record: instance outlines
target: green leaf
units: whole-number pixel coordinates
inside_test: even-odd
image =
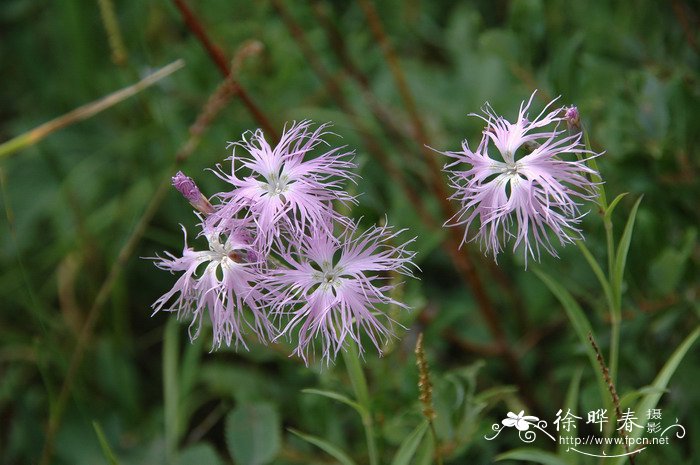
[[[414,465],[433,465],[435,462],[435,442],[432,433],[428,435],[424,435],[424,439],[421,444],[415,457]]]
[[[524,448],[516,449],[497,455],[494,460],[496,461],[509,460],[516,460],[533,462],[545,465],[569,465],[569,463],[565,461],[554,453],[543,451],[538,449]]]
[[[408,465],[414,456],[419,445],[428,428],[429,424],[425,419],[421,424],[420,423],[408,437],[403,441],[398,450],[391,463],[393,465]]]
[[[352,339],[348,344],[348,349],[342,352],[343,357],[350,380],[357,399],[360,405],[367,409],[370,404],[370,398],[366,380],[360,360],[359,349]]]
[[[654,409],[665,391],[672,376],[689,350],[696,341],[700,335],[700,325],[681,343],[661,369],[654,381],[649,387],[652,390],[642,398],[634,411],[640,413],[640,428],[636,428],[628,435],[635,439],[641,436],[647,423],[646,412],[650,409]],[[625,459],[624,457],[617,460],[616,463],[620,464],[624,463]]]
[[[276,456],[280,448],[280,434],[281,422],[277,411],[272,404],[264,403],[238,405],[226,418],[225,433],[226,441],[229,451],[238,465],[259,465],[270,463]]]
[[[610,204],[605,211],[604,216],[606,220],[610,218],[615,208],[618,204],[618,203],[629,193],[626,192],[619,194]]]
[[[564,409],[566,412],[569,408],[574,413],[577,411],[580,385],[583,369],[579,368],[576,371],[570,382],[565,401]],[[568,431],[562,431],[559,437],[577,438],[577,428],[572,428]],[[568,447],[565,443],[560,442],[557,451],[560,456]]]
[[[678,249],[671,247],[667,247],[659,256],[655,258],[649,270],[649,279],[654,289],[658,295],[664,296],[672,292],[678,285],[685,271],[689,259],[695,247],[697,236],[697,231],[694,227],[686,231],[682,246]]]
[[[551,277],[539,269],[535,268],[534,272],[550,290],[560,302],[563,306],[572,325],[581,343],[585,349],[589,359],[592,368],[596,375],[602,402],[608,402],[609,397],[607,385],[605,381],[597,360],[597,356],[588,339],[588,335],[592,333],[592,328],[582,309],[569,292]]]
[[[621,297],[621,293],[623,277],[626,264],[627,255],[631,241],[636,215],[643,196],[640,196],[636,202],[628,218],[624,231],[617,248],[614,270],[614,275],[612,278],[612,288],[615,298],[619,300]]]
[[[658,390],[648,386],[642,388],[628,392],[620,398],[620,409],[624,411],[627,408],[632,406],[635,401],[640,398],[647,394],[654,393],[662,393],[666,390]]]
[[[303,389],[301,392],[309,394],[314,394],[329,398],[338,401],[347,405],[351,407],[358,412],[359,415],[364,418],[368,413],[365,408],[356,402],[352,400],[346,396],[332,391],[327,391],[310,388],[308,389]]]
[[[207,443],[199,443],[185,449],[178,454],[177,465],[221,465],[223,462],[212,445]]]
[[[299,431],[291,428],[287,428],[291,433],[312,444],[318,447],[336,459],[343,465],[356,465],[354,461],[342,450],[334,445],[318,437],[302,433]]]

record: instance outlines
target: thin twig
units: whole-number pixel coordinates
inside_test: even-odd
[[[484,357],[499,356],[501,355],[502,348],[492,343],[488,344],[481,344],[463,338],[452,326],[444,328],[441,332],[441,336],[451,344],[463,351]],[[428,327],[435,319],[435,311],[429,311],[427,307],[418,314],[418,322],[422,328]]]
[[[329,16],[326,5],[319,0],[313,0],[312,9],[316,18],[326,34],[327,40],[344,70],[357,84],[364,100],[375,118],[382,123],[382,127],[390,137],[408,151],[415,150],[407,141],[413,139],[413,135],[403,123],[397,120],[396,116],[397,112],[391,110],[383,105],[375,95],[371,87],[369,78],[354,62],[351,57],[342,34]],[[423,170],[414,168],[421,175],[425,174]]]
[[[187,26],[190,30],[200,42],[207,52],[212,60],[219,70],[223,77],[229,77],[231,73],[228,62],[222,50],[212,42],[207,33],[205,28],[195,14],[183,0],[173,0],[177,8],[181,14]],[[232,80],[237,95],[257,122],[272,140],[279,141],[279,136],[275,128],[265,114],[252,99],[248,93],[237,80]]]
[[[367,0],[358,0],[368,22],[375,39],[380,45],[384,56],[405,107],[409,115],[411,123],[425,161],[429,169],[433,189],[438,196],[444,213],[449,214],[452,210],[447,200],[449,196],[442,177],[441,168],[435,153],[429,149],[430,143],[425,126],[419,114],[417,106],[409,87],[406,77],[402,70],[397,56],[384,30],[380,19],[371,1]]]
[[[453,217],[455,212],[448,199],[449,197],[437,158],[429,147],[430,143],[426,129],[395,51],[390,42],[373,3],[369,0],[358,0],[376,40],[380,45],[384,56],[409,115],[431,177],[431,187],[435,196],[438,200],[445,218]],[[517,357],[510,346],[498,315],[466,248],[463,254],[458,252],[459,246],[462,240],[461,235],[456,228],[449,228],[449,234],[446,243],[448,252],[458,271],[474,294],[480,312],[497,344],[501,346],[503,358],[521,389],[524,399],[532,408],[536,408],[536,401],[522,371]]]
[[[671,0],[672,7],[676,18],[683,29],[686,41],[696,52],[700,52],[700,47],[696,38],[697,30],[697,17],[689,6],[678,0]]]
[[[79,369],[83,361],[87,347],[103,309],[111,294],[112,289],[135,250],[170,189],[170,180],[166,175],[158,186],[140,219],[127,241],[122,247],[116,260],[98,292],[80,332],[60,392],[50,416],[42,455],[39,464],[48,465],[53,454],[54,443],[71,390]],[[203,108],[195,122],[190,129],[190,136],[177,153],[172,166],[167,169],[169,173],[175,172],[192,154],[197,147],[203,131],[223,107],[223,102],[229,100],[232,95],[232,79],[228,78],[216,90]]]
[[[36,143],[53,132],[80,121],[87,119],[104,110],[142,91],[167,76],[180,69],[184,66],[184,61],[179,59],[162,68],[136,83],[106,96],[100,99],[79,107],[63,115],[37,127],[0,145],[0,158],[32,145]]]
[[[407,151],[415,151],[417,147],[408,143],[407,140],[413,140],[415,136],[411,131],[406,129],[395,117],[396,112],[385,107],[374,94],[370,84],[370,79],[353,60],[349,52],[343,35],[329,15],[327,5],[321,0],[313,0],[312,5],[314,14],[326,34],[327,40],[341,65],[349,76],[355,80],[367,105],[372,113],[379,122],[389,137]],[[523,327],[527,325],[524,316],[521,300],[515,296],[513,291],[514,287],[510,280],[493,262],[489,261],[488,265],[490,273],[508,296],[510,303],[510,308],[514,309],[517,315],[522,317]],[[423,168],[418,171],[427,184],[429,184],[429,176]],[[434,159],[431,153],[429,156]]]
[[[383,149],[380,142],[374,137],[369,129],[361,120],[343,92],[336,80],[314,52],[302,29],[286,8],[284,2],[279,0],[272,0],[272,4],[282,19],[290,33],[314,71],[325,86],[329,94],[344,113],[350,117],[369,152],[380,164],[385,171],[401,188],[415,207],[422,221],[428,226],[437,224],[433,216],[428,210],[417,191],[409,185],[398,166]]]
[[[355,115],[355,111],[347,100],[337,82],[314,51],[306,38],[303,30],[286,8],[282,0],[272,0],[273,5],[310,64],[340,108],[351,117],[369,152],[406,194],[424,223],[432,229],[439,229],[440,225],[429,211],[422,197],[406,181],[400,170],[389,156],[384,153],[379,143]],[[519,365],[518,359],[508,344],[503,328],[477,273],[468,256],[459,252],[460,235],[457,230],[451,228],[446,241],[441,245],[452,261],[460,276],[473,291],[480,310],[498,346],[498,352],[502,354],[510,372],[520,387],[525,401],[533,410],[538,410],[536,401]],[[438,167],[439,183],[433,183],[433,187],[443,192],[445,189],[436,159],[423,143],[424,154]],[[445,192],[437,195],[442,208],[452,209]],[[446,215],[451,216],[450,209]]]

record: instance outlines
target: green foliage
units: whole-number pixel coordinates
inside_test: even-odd
[[[232,456],[236,462],[245,465],[263,465],[271,462],[276,456],[280,447],[280,432],[281,424],[279,416],[274,406],[270,404],[260,403],[256,404],[245,404],[237,406],[227,417],[225,425],[227,446]]]
[[[474,149],[483,128],[481,119],[467,116],[488,101],[496,111],[512,119],[520,101],[539,89],[532,112],[538,112],[550,97],[578,106],[591,148],[606,191],[599,205],[589,204],[582,226],[585,242],[559,249],[560,259],[548,257],[524,270],[519,254],[502,253],[496,266],[471,242],[459,250],[470,257],[495,310],[504,341],[495,339],[473,290],[465,283],[446,250],[441,204],[428,183],[429,166],[396,82],[358,2],[283,2],[349,104],[344,109],[311,65],[270,1],[187,1],[214,42],[230,60],[246,40],[258,40],[264,48],[241,62],[235,78],[278,130],[289,120],[333,121],[337,140],[355,150],[361,178],[352,188],[360,203],[348,212],[367,225],[387,220],[415,235],[420,280],[408,280],[395,297],[414,308],[411,313],[389,308],[396,334],[379,357],[369,349],[362,360],[336,360],[330,367],[313,360],[308,367],[292,356],[289,341],[212,351],[206,324],[194,344],[188,337],[188,322],[176,323],[174,314],[151,314],[151,303],[171,287],[176,277],[156,270],[146,257],[182,250],[181,223],[191,231],[197,219],[175,191],[168,191],[131,253],[119,256],[161,184],[173,175],[174,157],[190,137],[189,128],[222,78],[208,55],[186,25],[174,2],[112,1],[128,57],[123,65],[115,65],[97,1],[5,0],[0,11],[0,144],[125,86],[179,58],[187,66],[131,98],[0,158],[0,465],[40,462],[51,416],[57,413],[65,380],[70,381],[49,464],[300,464],[437,463],[492,463],[595,464],[599,460],[575,455],[543,439],[526,448],[512,427],[490,442],[483,437],[510,412],[524,412],[551,421],[557,410],[611,407],[612,401],[587,334],[592,332],[612,373],[623,409],[663,408],[665,421],[678,417],[689,433],[667,446],[647,448],[638,461],[648,463],[689,463],[700,454],[700,403],[698,350],[700,258],[697,239],[700,160],[700,93],[697,7],[691,1],[639,2],[514,0],[507,2],[373,1],[410,87],[432,149],[456,150],[465,138]],[[225,187],[208,169],[231,154],[225,143],[260,125],[239,98],[231,100],[203,133],[194,152],[181,166],[209,196]],[[413,348],[418,332],[423,332],[433,388],[434,434],[421,413]],[[377,148],[397,166],[402,179],[420,196],[434,224],[429,224],[401,185],[379,162]],[[76,371],[70,368],[82,330],[91,319],[96,302],[102,302]],[[338,31],[344,56],[316,13],[318,4]],[[380,104],[386,115],[377,119],[371,105]]]

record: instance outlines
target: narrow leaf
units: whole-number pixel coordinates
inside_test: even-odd
[[[583,368],[578,368],[571,380],[565,400],[565,405],[564,407],[565,411],[571,410],[573,412],[577,412],[579,395],[580,383],[583,371]],[[576,438],[578,436],[576,428],[572,428],[568,431],[563,431],[560,433],[560,437]],[[567,446],[564,442],[560,442],[557,450],[559,455],[566,451]]]
[[[303,389],[301,392],[309,394],[314,394],[329,398],[338,401],[347,405],[351,407],[358,412],[359,415],[364,418],[367,413],[366,409],[357,403],[346,396],[332,391],[328,391],[315,389],[309,388],[311,389]]]
[[[306,441],[318,447],[330,455],[337,460],[343,465],[356,465],[354,461],[343,451],[341,449],[325,440],[318,437],[302,433],[299,431],[288,427],[288,431]]]
[[[535,273],[551,291],[563,306],[572,325],[581,343],[585,349],[589,359],[592,369],[596,374],[602,402],[606,402],[609,398],[608,389],[598,363],[596,354],[588,339],[588,334],[593,332],[591,326],[582,309],[572,296],[566,289],[544,272],[538,269],[534,269]]]
[[[605,211],[604,216],[605,219],[609,219],[618,203],[629,193],[625,192],[620,194],[610,203],[610,204]]]
[[[428,422],[424,420],[422,423],[417,426],[411,434],[404,439],[391,463],[393,465],[408,465],[415,454],[417,449],[429,426]]]
[[[430,435],[425,435],[416,455],[413,465],[434,465],[435,461],[435,442],[433,438],[433,435],[429,434]]]
[[[494,460],[496,461],[509,460],[516,460],[533,462],[545,465],[571,465],[555,454],[537,449],[525,448],[519,448],[521,449],[516,449],[497,455]]]
[[[630,214],[618,246],[615,260],[614,275],[612,283],[613,285],[613,293],[619,301],[621,294],[622,282],[628,253],[634,227],[636,215],[643,196],[640,196],[636,202]]]
[[[678,347],[664,365],[653,382],[649,387],[651,391],[642,397],[634,411],[639,413],[639,423],[641,427],[633,429],[629,436],[636,439],[640,437],[643,432],[647,422],[646,415],[648,410],[656,408],[661,397],[667,388],[670,379],[691,347],[696,341],[700,335],[700,326],[698,326]],[[624,463],[625,459],[624,457],[614,463],[620,464]]]

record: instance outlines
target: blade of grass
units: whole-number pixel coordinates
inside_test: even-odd
[[[314,394],[332,399],[338,401],[347,405],[353,408],[363,419],[368,413],[364,407],[346,396],[335,392],[315,389],[303,389],[302,392],[308,394]]]
[[[514,460],[532,462],[538,463],[544,465],[570,465],[568,462],[559,457],[555,454],[537,449],[523,448],[516,449],[497,455],[494,459],[495,461],[510,460]]]
[[[634,227],[634,225],[638,209],[644,196],[640,196],[633,206],[629,216],[621,238],[618,245],[615,260],[615,272],[612,278],[612,288],[614,297],[619,301],[621,298],[621,291],[624,272],[625,270],[627,257]]]
[[[613,304],[611,316],[611,336],[610,359],[610,375],[613,382],[616,383],[619,358],[619,336],[621,317],[622,286],[627,257],[634,227],[636,215],[643,196],[640,196],[636,202],[629,216],[621,238],[618,244],[617,250],[613,267],[613,273],[610,278],[613,298]]]
[[[584,369],[580,368],[576,370],[576,371],[570,382],[566,395],[564,409],[576,412],[578,404],[581,378]],[[577,438],[577,428],[571,428],[567,431],[562,431],[559,437]],[[560,441],[557,448],[557,453],[562,456],[568,446],[565,442],[564,442]],[[565,441],[568,443],[573,443],[570,441]]]
[[[68,366],[59,395],[50,412],[45,441],[39,465],[47,465],[51,462],[55,439],[74,382],[83,361],[89,340],[114,287],[120,277],[123,270],[148,228],[151,221],[171,188],[170,177],[194,152],[197,148],[203,132],[213,120],[230,96],[229,88],[232,84],[228,77],[216,90],[203,108],[190,129],[190,135],[175,155],[173,163],[159,176],[160,182],[131,234],[121,248],[117,257],[97,293],[79,335]]]
[[[0,159],[35,144],[50,134],[67,126],[89,118],[102,111],[140,92],[176,71],[185,66],[184,60],[179,59],[153,73],[135,84],[110,94],[100,99],[80,107],[35,128],[10,140],[0,144]]]
[[[424,420],[402,442],[391,463],[391,465],[409,465],[409,464],[415,455],[417,449],[427,430],[429,425],[427,421]]]
[[[539,269],[535,268],[534,272],[552,292],[562,305],[578,337],[580,342],[585,349],[592,368],[596,375],[598,385],[602,402],[609,403],[607,385],[599,368],[596,353],[589,343],[588,336],[592,332],[592,328],[582,309],[579,305],[567,290],[548,275]]]
[[[305,434],[292,428],[288,428],[288,431],[306,441],[318,447],[330,455],[337,460],[343,465],[357,465],[346,453],[336,446],[316,436]]]
[[[366,437],[369,457],[370,465],[378,465],[379,463],[377,447],[373,421],[371,413],[371,401],[365,376],[360,361],[360,353],[357,344],[352,340],[348,345],[347,350],[342,351],[343,357],[350,380],[356,397],[358,402],[366,412],[362,419]]]
[[[97,421],[93,421],[92,424],[99,441],[102,451],[105,457],[110,465],[118,465],[119,463],[107,440],[103,430],[100,425]]]
[[[635,439],[639,438],[644,431],[647,422],[646,413],[648,410],[656,408],[661,397],[666,390],[670,380],[687,353],[700,336],[700,326],[697,326],[681,343],[666,362],[652,383],[649,387],[651,389],[639,402],[634,411],[642,413],[639,419],[641,427],[633,429],[629,436]],[[615,464],[620,465],[624,463],[625,459],[624,457],[617,460]]]

